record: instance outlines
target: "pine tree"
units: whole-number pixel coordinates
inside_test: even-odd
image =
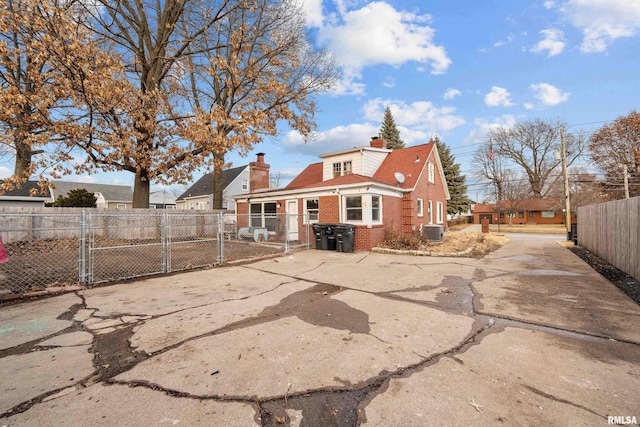
[[[467,211],[470,207],[471,202],[467,195],[466,176],[461,175],[460,164],[456,163],[450,149],[446,143],[440,140],[438,136],[434,136],[431,141],[436,143],[441,162],[451,198],[447,203],[447,213],[454,214]]]
[[[400,137],[400,133],[396,126],[394,119],[392,115],[389,107],[387,107],[385,111],[384,118],[382,125],[380,129],[380,137],[386,140],[386,148],[389,149],[396,150],[394,149],[404,148],[404,142]]]

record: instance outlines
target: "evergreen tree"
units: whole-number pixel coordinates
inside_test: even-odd
[[[461,175],[460,164],[456,163],[449,147],[446,143],[440,140],[438,136],[434,136],[431,141],[436,143],[441,162],[451,198],[447,203],[447,212],[450,214],[455,214],[466,211],[470,208],[471,201],[467,196],[466,176]]]
[[[96,203],[97,199],[95,195],[85,189],[74,189],[70,191],[66,197],[61,195],[52,203],[53,207],[96,207]]]
[[[380,137],[386,140],[386,148],[389,149],[396,150],[394,149],[404,148],[404,142],[400,137],[400,133],[396,126],[394,119],[389,108],[388,105],[385,111],[384,118],[382,125],[380,129]]]

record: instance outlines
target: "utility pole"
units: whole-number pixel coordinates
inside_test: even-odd
[[[566,222],[567,240],[571,240],[571,220],[570,201],[569,184],[567,166],[567,160],[564,128],[561,128],[561,146],[562,168],[564,178],[565,206],[566,215],[565,220]]]
[[[628,174],[628,168],[626,164],[624,164],[623,167],[624,181],[625,199],[628,199],[629,197],[629,193]]]

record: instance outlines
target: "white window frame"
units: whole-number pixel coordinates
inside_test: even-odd
[[[434,183],[435,181],[435,168],[433,163],[432,162],[428,162],[428,182],[430,183]]]
[[[375,194],[370,196],[371,198],[371,222],[374,223],[381,223],[382,221],[382,196],[380,195]],[[374,198],[378,198],[378,205],[377,209],[378,215],[378,219],[374,219],[374,205],[373,200]]]
[[[342,165],[342,176],[352,174],[352,161],[350,160],[348,161],[344,161]]]
[[[311,224],[318,223],[319,221],[319,198],[306,198],[308,199],[304,199],[304,218],[305,224]],[[313,209],[309,209],[308,206],[308,202],[310,201],[316,201],[317,205],[317,208]],[[309,213],[313,213],[311,212],[316,212],[316,219],[311,219]]]
[[[242,189],[243,190],[248,190],[248,180],[246,179],[242,179],[241,183]]]
[[[342,176],[342,163],[340,162],[334,162],[332,166],[332,177],[335,178]]]
[[[356,222],[360,223],[364,222],[364,212],[365,202],[362,195],[344,195],[344,217],[347,222],[351,221],[352,222]],[[355,207],[348,208],[348,199],[360,198],[360,207]],[[360,210],[360,219],[349,219],[348,215],[350,211],[355,211]]]
[[[541,218],[549,219],[554,218],[555,218],[556,214],[556,212],[554,211],[548,211],[543,210],[542,212],[541,210]]]
[[[423,217],[424,215],[424,202],[422,198],[418,198],[417,201],[417,216],[419,217]]]
[[[433,224],[433,202],[432,200],[428,200],[428,224]]]
[[[116,205],[116,209],[126,209],[128,205],[119,203],[117,204]]]
[[[443,202],[437,202],[437,224],[442,224],[444,221]]]

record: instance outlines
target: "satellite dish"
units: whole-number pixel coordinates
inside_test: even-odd
[[[395,178],[399,184],[405,183],[404,182],[405,180],[405,176],[401,173],[399,172],[395,172],[394,175]]]

